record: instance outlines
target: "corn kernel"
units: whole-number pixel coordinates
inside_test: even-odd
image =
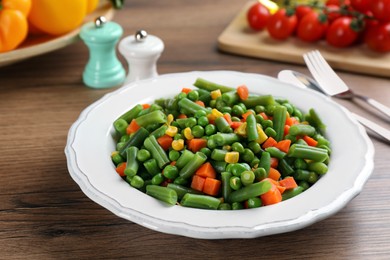
[[[177,140],[173,140],[172,145],[171,145],[173,149],[177,151],[181,151],[184,147],[184,141],[183,139],[179,139]]]
[[[229,145],[224,145],[222,148],[222,149],[227,151],[231,151],[231,146]]]
[[[216,118],[224,116],[222,115],[224,114],[217,110],[218,109],[213,108],[211,114]]]
[[[171,114],[170,113],[167,117],[167,125],[170,126],[170,125],[174,119],[174,116]]]
[[[242,124],[234,130],[234,134],[235,133],[237,134],[245,137],[246,135],[246,127],[247,123],[245,122]]]
[[[174,137],[178,132],[178,128],[174,126],[169,126],[165,132],[165,134],[170,135],[168,136]]]
[[[211,93],[211,97],[214,101],[215,100],[223,94],[221,93],[220,89],[216,89],[218,90],[211,91],[210,95]]]
[[[190,140],[194,138],[194,136],[192,134],[191,128],[189,127],[185,128],[183,131],[184,137],[188,140]]]
[[[224,158],[226,163],[237,163],[239,160],[239,153],[237,151],[233,151],[231,152],[227,152],[225,156],[225,158]]]
[[[268,137],[265,133],[262,128],[258,123],[257,126],[258,137],[256,141],[257,143],[261,144],[266,141]]]

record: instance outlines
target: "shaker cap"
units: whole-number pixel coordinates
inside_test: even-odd
[[[100,43],[108,42],[117,40],[122,36],[123,32],[122,27],[118,24],[114,22],[107,22],[104,16],[96,18],[94,22],[87,23],[82,27],[80,32],[80,36],[84,41]]]
[[[139,58],[145,58],[150,56],[154,56],[159,54],[163,51],[164,47],[163,41],[159,38],[153,35],[148,35],[146,31],[142,30],[138,30],[134,35],[131,35],[121,40],[119,44],[119,48],[120,52],[130,57]]]

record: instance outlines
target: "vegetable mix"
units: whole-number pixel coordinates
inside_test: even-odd
[[[305,114],[287,100],[275,98],[271,95],[259,95],[251,94],[245,85],[233,88],[198,78],[194,84],[195,88],[183,88],[181,92],[171,98],[155,100],[153,104],[138,104],[117,119],[113,124],[118,136],[116,149],[111,156],[117,172],[130,186],[166,203],[173,205],[177,204],[187,207],[220,210],[232,210],[259,207],[278,203],[298,195],[314,184],[323,175],[327,173],[330,154],[330,143],[324,136],[326,128],[313,108]]]

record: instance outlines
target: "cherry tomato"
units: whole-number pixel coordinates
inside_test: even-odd
[[[293,34],[296,28],[297,24],[297,18],[295,14],[291,14],[291,15],[286,11],[287,10],[283,8],[281,9],[280,9],[274,14],[269,18],[267,25],[267,30],[271,37],[275,39],[282,40],[286,39]]]
[[[305,5],[298,5],[295,9],[296,17],[297,15],[298,21],[299,21],[307,14],[313,11],[314,10],[310,7]]]
[[[358,39],[359,33],[355,30],[353,28],[353,19],[352,17],[342,16],[344,17],[337,18],[329,27],[326,36],[326,40],[329,45],[336,47],[346,47],[351,45]]]
[[[261,30],[265,28],[268,20],[271,15],[269,10],[265,6],[260,3],[255,3],[257,4],[252,5],[247,14],[247,20],[249,24],[250,27],[254,30]]]
[[[365,13],[370,10],[370,0],[350,0],[351,3],[350,4],[354,9],[360,12]]]
[[[327,14],[328,20],[331,23],[338,18],[342,16],[342,14],[340,12],[340,6],[332,4],[326,6],[328,7],[323,11]]]
[[[370,0],[370,10],[372,13],[374,17],[383,22],[390,22],[390,0]]]
[[[301,40],[309,42],[314,42],[320,40],[325,34],[328,27],[328,21],[326,15],[318,13],[319,12],[312,11],[303,17],[301,21],[299,22],[297,30],[297,35]]]
[[[378,52],[389,52],[390,50],[390,22],[386,23],[385,23],[374,25],[368,27],[365,33],[364,41],[370,49],[371,49]]]

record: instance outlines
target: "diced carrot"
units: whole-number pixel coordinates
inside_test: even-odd
[[[203,107],[205,107],[205,105],[203,101],[199,100],[195,101],[195,103]]]
[[[294,178],[290,176],[287,177],[279,181],[279,184],[287,189],[292,189],[298,186]]]
[[[177,118],[182,119],[187,118],[187,115],[185,114],[179,114]]]
[[[121,162],[123,163],[119,163],[116,168],[116,172],[122,177],[126,176],[124,172],[124,171],[126,168],[126,162]]]
[[[245,100],[248,99],[249,93],[249,91],[247,87],[248,86],[242,85],[238,87],[237,88],[237,93],[241,100]]]
[[[233,121],[230,126],[234,129],[238,128],[239,127],[244,123],[242,122]]]
[[[270,178],[276,181],[278,181],[279,180],[281,176],[280,172],[276,169],[272,167],[271,166],[268,176],[268,178]]]
[[[204,183],[205,185],[206,178],[201,177],[197,175],[194,175],[192,179],[191,186],[191,188],[199,191],[203,191]]]
[[[278,166],[278,164],[279,160],[277,158],[273,157],[271,157],[270,160],[271,161],[270,164],[271,167],[276,169]]]
[[[277,186],[271,182],[271,189],[267,192],[261,195],[260,195],[263,205],[270,205],[278,203],[281,201],[282,201],[282,196],[280,191]]]
[[[286,136],[289,132],[290,126],[286,124],[284,127],[284,136]]]
[[[242,113],[242,117],[246,122],[246,119],[249,115],[253,113],[252,110],[250,110],[248,111],[243,114]]]
[[[305,135],[304,137],[303,135],[303,140],[310,146],[315,146],[313,147],[317,146],[318,142],[313,138],[309,136]]]
[[[272,147],[276,145],[277,143],[277,142],[274,138],[270,136],[271,137],[268,137],[266,141],[262,144],[263,149],[270,147]]]
[[[189,150],[193,151],[191,152],[196,152],[203,148],[207,146],[207,140],[202,138],[194,138],[190,140],[189,140],[187,144]]]
[[[218,195],[220,190],[221,185],[221,181],[217,179],[207,177],[205,180],[203,190],[204,193],[209,195],[214,196]]]
[[[150,104],[145,104],[147,103],[143,104],[142,105],[143,109],[146,109],[150,107]]]
[[[165,134],[165,135],[162,136],[158,138],[157,137],[157,141],[162,148],[166,151],[167,150],[171,147],[173,140],[174,139],[170,136]]]
[[[286,125],[293,126],[291,125],[297,124],[300,122],[294,117],[287,117],[286,120]]]
[[[280,141],[274,146],[277,148],[282,151],[286,153],[288,152],[291,144],[291,140],[287,139],[285,139]]]
[[[187,94],[191,91],[192,91],[192,89],[184,87],[184,89],[183,87],[181,92],[183,92]]]
[[[277,188],[282,195],[286,189],[286,188],[280,185],[276,185]]]
[[[262,112],[258,114],[263,117],[264,120],[268,120],[269,118],[266,114],[265,112]]]
[[[210,162],[207,162],[205,163],[199,167],[195,173],[197,175],[206,178],[206,177],[211,178],[216,178],[216,172],[214,168],[213,167]]]
[[[230,114],[226,113],[223,115],[223,116],[230,126],[231,124],[232,126],[232,122]]]
[[[141,128],[140,127],[138,124],[137,124],[135,119],[133,119],[130,123],[126,129],[126,132],[128,135],[134,133]]]

